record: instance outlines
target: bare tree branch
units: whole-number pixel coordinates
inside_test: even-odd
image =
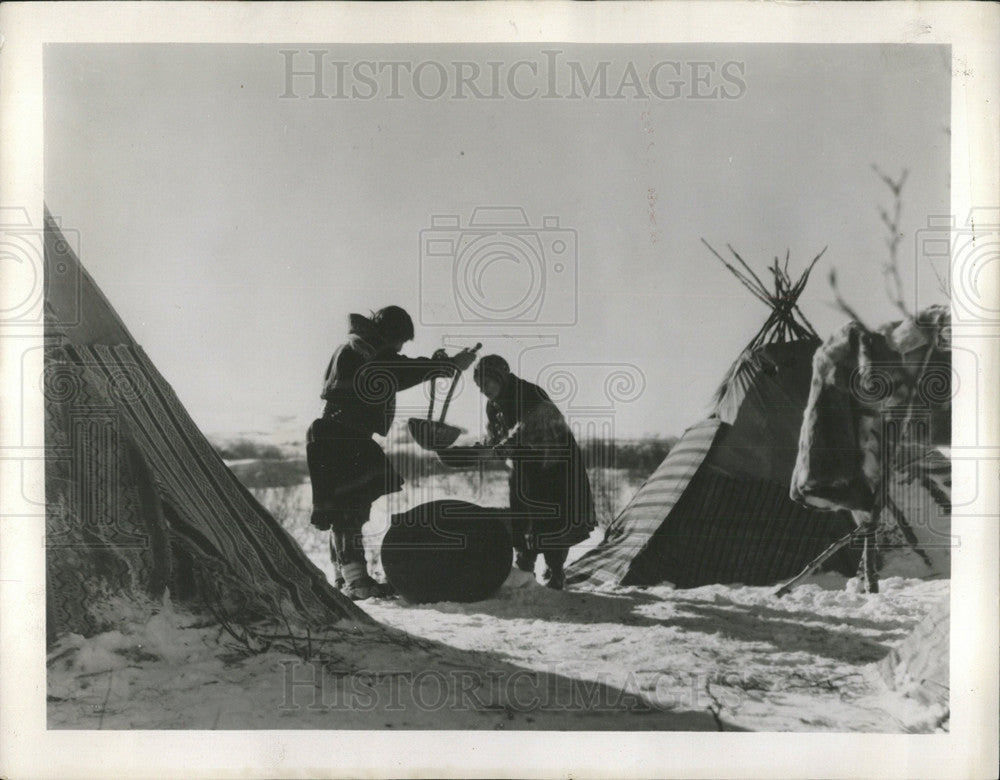
[[[836,271],[832,268],[829,274],[829,283],[835,295],[836,307],[846,314],[850,319],[855,321],[867,332],[872,333],[871,329],[867,326],[856,311],[848,305],[841,295],[837,284]]]
[[[898,251],[903,235],[900,229],[902,206],[901,192],[908,176],[908,170],[904,169],[896,181],[879,169],[876,164],[871,165],[876,174],[891,191],[894,199],[892,216],[882,207],[878,208],[879,215],[888,232],[886,239],[889,257],[887,262],[883,264],[883,272],[886,294],[892,304],[901,311],[906,319],[915,319],[915,313],[910,311],[904,300],[903,285],[898,262]]]

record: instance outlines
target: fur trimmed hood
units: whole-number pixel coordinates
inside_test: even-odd
[[[385,348],[386,344],[375,323],[370,318],[360,314],[354,313],[348,315],[349,330],[347,343],[367,359],[371,359]]]

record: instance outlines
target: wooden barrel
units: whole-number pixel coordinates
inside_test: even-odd
[[[440,500],[426,503],[392,516],[391,525],[382,541],[381,560],[388,581],[403,598],[416,604],[443,601],[470,602],[486,599],[494,593],[509,575],[512,563],[512,541],[506,509],[484,508],[471,503],[453,500]]]

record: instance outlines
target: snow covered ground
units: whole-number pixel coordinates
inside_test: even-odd
[[[418,639],[383,627],[335,626],[324,636],[311,634],[311,658],[289,652],[288,645],[255,654],[214,626],[167,605],[149,619],[123,623],[122,628],[87,639],[71,635],[61,640],[48,656],[48,727],[52,729],[469,729],[616,730],[629,727],[622,718],[636,719],[635,728],[671,730],[716,730],[718,722],[707,710],[653,707],[643,696],[622,691],[606,683],[585,683],[554,671],[537,671],[504,661],[495,654],[466,651],[439,641]]]
[[[255,729],[364,728],[696,730],[931,732],[945,728],[943,711],[886,690],[872,665],[900,642],[936,601],[947,595],[948,581],[885,580],[880,595],[856,593],[856,583],[835,592],[809,583],[779,601],[767,588],[712,586],[683,591],[664,588],[554,592],[514,574],[494,599],[473,604],[408,605],[392,599],[366,602],[368,612],[393,629],[341,625],[294,648],[286,641],[255,653],[214,624],[174,608],[168,601],[148,617],[120,606],[121,628],[90,638],[67,636],[50,652],[48,666],[49,728],[120,729]]]
[[[933,731],[941,727],[945,713],[886,690],[871,666],[908,635],[934,603],[948,596],[948,581],[925,582],[895,578],[884,580],[879,595],[860,594],[856,579],[833,591],[808,583],[782,599],[774,598],[772,588],[713,585],[685,591],[664,587],[555,592],[530,582],[503,589],[495,599],[473,604],[411,605],[387,599],[367,604],[365,608],[382,622],[460,648],[494,653],[499,660],[540,672],[553,672],[577,680],[595,681],[640,695],[656,707],[715,712],[728,728],[774,731]],[[643,728],[642,723],[621,723],[620,728]]]
[[[811,582],[778,600],[769,588],[713,585],[688,591],[662,587],[555,592],[516,571],[493,599],[473,604],[410,605],[398,600],[365,601],[364,609],[389,628],[342,625],[306,640],[273,640],[271,648],[237,641],[218,625],[165,604],[148,609],[116,604],[120,628],[91,638],[64,637],[48,655],[49,728],[118,729],[308,729],[312,728],[853,731],[932,732],[948,728],[944,710],[887,690],[873,665],[906,637],[934,603],[948,596],[948,582],[887,578],[879,595],[859,594],[856,580],[831,591]]]
[[[824,574],[778,600],[770,588],[716,585],[681,591],[669,586],[554,592],[516,571],[487,602],[413,605],[390,599],[362,603],[382,627],[338,625],[322,635],[295,630],[296,639],[280,638],[286,627],[265,629],[279,638],[240,642],[216,624],[171,605],[114,604],[118,629],[92,638],[64,637],[48,656],[49,728],[120,729],[311,729],[315,728],[673,730],[933,732],[948,729],[945,709],[887,690],[874,665],[903,641],[934,604],[948,597],[949,582],[887,577],[876,595],[860,593],[858,582]],[[258,497],[293,533],[319,568],[331,576],[326,537],[308,525],[309,486],[258,492]],[[390,515],[425,500],[471,489],[467,475],[447,475],[378,502],[365,532],[373,570],[378,570],[377,547]],[[503,481],[496,475],[475,483],[477,503],[497,506],[504,501]],[[575,558],[600,539],[599,531],[571,552]],[[631,492],[623,483],[616,503]]]

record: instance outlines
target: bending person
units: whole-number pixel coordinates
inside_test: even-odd
[[[512,374],[506,361],[497,355],[488,355],[479,360],[474,373],[475,383],[488,399],[486,407],[488,431],[486,443],[498,456],[506,458],[510,463],[509,496],[516,564],[521,570],[533,573],[538,555],[543,554],[547,567],[544,578],[548,587],[561,590],[565,584],[564,566],[570,547],[585,540],[596,525],[596,511],[582,454],[563,416],[543,389]]]
[[[335,583],[347,597],[358,600],[386,594],[368,573],[362,538],[362,527],[369,519],[371,504],[381,496],[401,490],[403,481],[371,435],[386,435],[395,415],[395,394],[428,380],[468,368],[475,358],[467,349],[448,359],[440,349],[432,358],[410,358],[399,354],[405,342],[414,339],[413,322],[405,310],[394,305],[379,310],[371,318],[350,314],[348,340],[336,350],[326,370],[321,397],[326,402],[322,417],[314,421],[307,432],[307,458],[313,493],[312,524],[321,530],[331,530],[330,548],[335,572]]]

